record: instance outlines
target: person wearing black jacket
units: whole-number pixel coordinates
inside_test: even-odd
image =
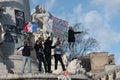
[[[17,54],[19,54],[19,51],[22,51],[23,61],[21,72],[22,73],[24,73],[26,63],[28,63],[28,72],[31,73],[31,64],[30,59],[31,51],[31,47],[30,47],[28,42],[26,40],[24,43],[24,46],[23,46],[17,50]]]
[[[45,56],[43,50],[43,43],[42,42],[44,41],[38,41],[40,40],[36,41],[36,45],[35,43],[34,48],[36,52],[37,58],[39,63],[38,68],[39,66],[39,72],[41,72],[41,69],[42,63],[43,61],[45,72],[47,72],[47,66]]]
[[[70,25],[68,32],[68,37],[69,49],[74,52],[75,50],[75,34],[81,33],[83,32],[75,32],[71,26]]]
[[[48,73],[52,73],[51,68],[51,49],[56,47],[54,46],[52,46],[52,40],[50,40],[50,37],[48,37],[45,42],[44,45],[44,50],[45,56],[47,63],[47,65]]]

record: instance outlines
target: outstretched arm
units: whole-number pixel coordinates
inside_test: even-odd
[[[77,31],[79,32],[74,32],[74,34],[79,34],[83,32],[81,31]]]
[[[24,46],[23,46],[17,50],[17,54],[18,56],[19,52],[23,50]]]

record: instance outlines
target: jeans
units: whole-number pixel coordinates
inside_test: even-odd
[[[69,48],[71,52],[70,53],[70,58],[74,58],[75,54],[76,47],[75,42],[69,42]]]
[[[28,56],[23,56],[23,60],[21,73],[24,73],[25,67],[27,62],[28,66],[28,72],[31,73],[31,68],[30,57]]]
[[[46,60],[44,54],[40,53],[38,53],[37,56],[37,58],[39,62],[39,66],[37,67],[39,67],[39,71],[41,71],[42,63],[43,61],[44,68],[46,73],[48,70],[47,69],[47,65]]]
[[[51,72],[51,55],[45,55],[45,57],[47,64],[47,68],[48,72]]]

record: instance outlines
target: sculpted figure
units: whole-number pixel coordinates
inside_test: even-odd
[[[44,37],[44,39],[48,37],[48,36],[51,32],[47,30],[51,30],[47,28],[51,27],[50,26],[49,24],[50,18],[49,17],[49,13],[46,12],[45,8],[39,5],[35,7],[35,11],[32,15],[32,20],[33,22],[37,22],[39,27],[38,29],[38,33],[37,31],[38,34],[35,34],[36,39],[37,38],[41,36],[39,35],[43,35]]]
[[[35,22],[37,22],[39,26],[43,31],[44,32],[46,32],[46,28],[48,24],[49,18],[49,14],[47,13],[46,12],[44,8],[42,6],[38,5],[37,7],[36,5],[35,11],[36,9],[35,13],[33,13],[32,17],[32,21]]]

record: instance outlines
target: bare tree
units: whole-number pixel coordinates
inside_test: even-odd
[[[93,38],[89,37],[89,38],[83,40],[85,41],[81,41],[84,43],[80,43],[78,44],[82,45],[80,50],[79,53],[81,55],[78,55],[82,57],[83,56],[88,52],[96,50],[99,44],[97,40]]]
[[[90,35],[87,35],[91,33],[88,33],[88,29],[84,29],[86,28],[81,24],[83,23],[76,23],[73,28],[74,28],[75,31],[82,31],[82,33],[81,34],[77,34],[75,35],[76,39],[76,43],[75,41],[76,45],[76,52],[75,57],[83,57],[83,56],[87,54],[85,53],[89,53],[88,52],[97,50],[98,46],[99,46],[99,42],[95,39],[91,37],[88,36]]]

